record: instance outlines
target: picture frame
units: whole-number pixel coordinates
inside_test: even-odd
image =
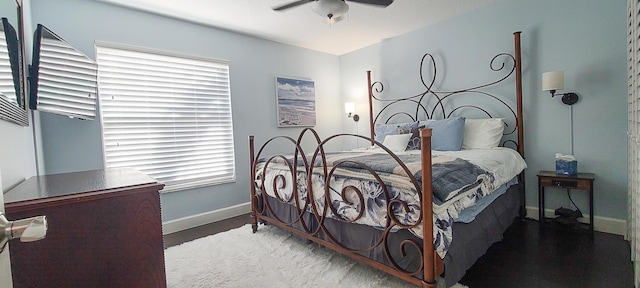
[[[315,87],[314,82],[309,79],[276,76],[275,80],[277,112],[277,117],[278,127],[310,127],[315,126],[316,122]]]

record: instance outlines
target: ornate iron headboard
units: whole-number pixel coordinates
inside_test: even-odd
[[[519,153],[524,157],[522,97],[521,53],[520,45],[520,32],[514,32],[514,43],[515,49],[514,54],[500,53],[494,56],[491,60],[489,66],[493,72],[506,72],[498,80],[464,89],[448,91],[435,91],[433,87],[436,81],[437,73],[436,62],[432,54],[424,54],[420,62],[420,79],[425,90],[412,96],[390,99],[383,99],[378,96],[384,89],[383,83],[379,81],[371,82],[371,71],[367,71],[369,91],[369,97],[371,144],[374,145],[375,123],[388,122],[393,118],[398,116],[407,117],[413,121],[433,119],[436,114],[446,119],[452,116],[458,111],[464,109],[473,109],[479,111],[489,117],[493,117],[488,110],[475,104],[459,104],[450,107],[447,105],[448,101],[461,95],[469,95],[473,94],[485,97],[503,105],[511,115],[507,115],[514,120],[514,125],[505,130],[504,135],[508,136],[517,133],[517,140],[509,139],[503,141],[502,145],[514,145]],[[515,75],[515,83],[516,107],[515,111],[508,103],[487,89],[505,81]],[[425,81],[423,73],[425,65],[430,65],[432,76],[429,82]],[[409,102],[415,109],[409,112],[405,110],[392,111],[394,107],[400,106],[405,107]],[[377,113],[373,114],[373,104],[375,100],[380,106]],[[505,114],[499,117],[506,118]]]

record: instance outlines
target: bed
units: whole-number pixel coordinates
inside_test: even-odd
[[[384,90],[383,82],[372,81],[371,72],[367,71],[370,135],[340,134],[322,138],[311,128],[304,129],[296,139],[286,136],[276,136],[264,142],[256,151],[255,137],[249,136],[251,166],[251,223],[255,234],[259,222],[274,225],[420,287],[435,287],[437,277],[442,276],[447,287],[459,281],[467,270],[492,244],[501,240],[503,232],[519,217],[524,217],[524,158],[520,32],[514,32],[514,54],[498,53],[490,62],[491,71],[501,73],[496,81],[474,87],[443,92],[434,90],[436,63],[432,54],[425,54],[420,61],[420,78],[425,89],[420,93],[406,97],[383,98],[379,96]],[[477,103],[451,105],[449,101],[459,95],[478,95],[506,107],[506,113],[492,116],[493,109],[482,107]],[[331,144],[355,137],[370,142],[372,146],[344,151],[328,151]],[[515,82],[514,110],[509,102],[489,92],[489,87]],[[461,114],[466,110],[480,111],[481,118],[469,118]],[[426,81],[422,73],[426,64],[433,71],[431,81]],[[403,117],[410,121],[396,120]]]

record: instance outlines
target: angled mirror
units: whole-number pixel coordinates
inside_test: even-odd
[[[91,120],[95,119],[97,94],[97,65],[94,61],[43,25],[38,24],[34,34],[33,57],[30,72],[30,101],[30,108],[45,112],[63,115],[78,119]]]

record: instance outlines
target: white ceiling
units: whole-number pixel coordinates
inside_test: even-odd
[[[271,10],[272,7],[295,1],[296,0],[98,0],[104,2],[186,20],[292,45],[337,55],[341,55],[379,42],[385,39],[400,35],[495,2],[495,0],[397,0],[386,8],[346,1],[350,8],[343,20],[332,24],[327,24],[323,18],[312,11],[310,3],[279,12]]]

